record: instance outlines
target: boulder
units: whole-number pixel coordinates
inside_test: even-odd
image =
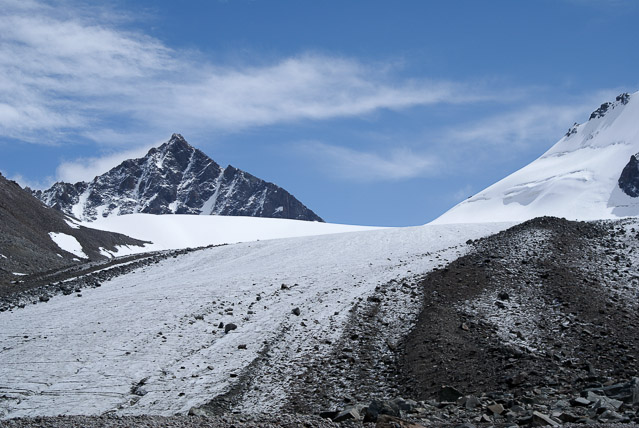
[[[377,422],[379,415],[388,415],[398,417],[400,416],[400,409],[398,405],[392,401],[374,400],[367,406],[365,411],[364,418],[364,422]]]
[[[496,404],[490,405],[487,407],[489,411],[496,415],[502,415],[500,414],[504,413],[505,409],[503,405],[498,403]]]
[[[438,398],[440,402],[454,402],[461,397],[463,397],[463,395],[460,391],[453,387],[449,386],[442,386],[439,391]]]
[[[342,422],[351,420],[354,421],[358,421],[362,418],[357,408],[353,406],[349,406],[332,419],[335,422]]]
[[[555,427],[560,425],[559,423],[555,421],[547,415],[541,413],[537,411],[533,411],[532,416],[532,426],[538,426],[536,427],[545,426],[551,426]]]

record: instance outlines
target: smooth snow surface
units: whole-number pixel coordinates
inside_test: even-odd
[[[433,222],[435,224],[498,221],[521,221],[540,216],[549,215],[575,220],[613,219],[625,216],[639,215],[639,198],[630,198],[618,188],[618,180],[623,169],[633,155],[639,152],[639,92],[631,95],[627,104],[615,100],[603,117],[597,117],[577,126],[542,156],[530,164],[454,207]]]
[[[89,258],[84,252],[81,245],[75,237],[62,233],[49,232],[49,235],[59,248],[75,255],[82,258]]]
[[[53,297],[49,302],[1,313],[0,416],[6,418],[24,416],[69,414],[99,414],[110,411],[120,414],[163,414],[186,413],[192,406],[201,405],[229,389],[239,378],[230,377],[231,373],[240,374],[251,362],[265,358],[259,352],[266,342],[270,344],[268,359],[283,372],[275,376],[257,372],[259,385],[265,385],[247,412],[274,411],[282,402],[300,359],[330,352],[324,341],[339,338],[352,306],[372,293],[377,285],[427,272],[467,252],[465,241],[494,233],[510,225],[485,223],[470,225],[437,225],[243,243],[206,249],[169,259],[103,283],[100,288],[83,290],[81,299],[74,295]],[[226,334],[217,327],[220,322],[237,324],[238,329]],[[140,383],[145,395],[135,395],[131,389]],[[298,318],[290,312],[296,306],[302,314]],[[239,344],[245,344],[248,349],[238,350]]]
[[[228,216],[128,214],[119,216],[112,216],[83,224],[87,227],[121,233],[139,239],[154,243],[145,247],[141,251],[191,248],[218,244],[233,243],[262,240],[338,233],[379,229],[374,227],[356,226],[272,218]],[[133,246],[130,251],[140,251]]]

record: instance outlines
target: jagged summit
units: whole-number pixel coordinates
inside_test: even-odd
[[[167,214],[192,214],[267,217],[317,221],[324,221],[285,190],[232,166],[223,168],[199,149],[192,146],[179,134],[173,134],[168,141],[152,149],[142,158],[126,160],[106,173],[95,178],[90,183],[80,182],[74,184],[59,182],[47,190],[33,192],[36,196],[48,205],[83,220],[92,221],[98,218],[132,213]]]
[[[177,133],[173,133],[170,139],[162,144],[156,148],[155,147],[150,149],[149,153],[160,152],[165,153],[169,152],[176,153],[189,151],[193,150],[197,150],[187,142],[181,134]]]
[[[630,94],[624,93],[616,97],[615,102],[608,102],[604,103],[596,110],[591,114],[589,120],[597,119],[599,118],[603,118],[609,110],[612,110],[621,105],[625,105],[629,102],[630,98]]]
[[[582,220],[606,219],[639,214],[639,168],[636,155],[639,151],[639,92],[631,94],[623,92],[611,102],[604,103],[593,112],[585,123],[573,125],[564,137],[539,158],[523,168],[459,204],[437,219],[434,223],[448,223],[502,221],[519,221],[546,215]]]

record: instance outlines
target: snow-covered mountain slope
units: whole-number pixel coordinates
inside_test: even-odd
[[[150,251],[199,247],[218,244],[228,244],[242,242],[329,234],[380,229],[375,227],[334,224],[330,223],[283,219],[234,216],[217,216],[131,214],[97,219],[83,224],[97,229],[129,235],[153,243],[145,245],[143,251]]]
[[[323,220],[284,189],[231,166],[223,168],[201,151],[193,147],[179,134],[173,134],[170,140],[156,148],[152,148],[144,158],[127,160],[89,183],[79,182],[74,184],[59,182],[46,190],[33,192],[43,202],[79,219],[85,221],[116,215],[135,213],[164,214],[205,214],[282,218],[313,221]]]
[[[111,411],[121,414],[183,414],[240,384],[245,376],[255,377],[260,388],[251,390],[244,398],[248,412],[273,411],[290,392],[290,381],[298,376],[299,366],[311,356],[330,355],[331,347],[351,321],[350,311],[387,282],[426,272],[466,252],[465,240],[492,234],[508,226],[492,224],[426,226],[254,242],[211,248],[165,260],[103,283],[100,288],[83,290],[81,299],[73,295],[52,297],[51,301],[0,314],[2,357],[0,368],[0,417],[70,414],[98,414]],[[237,329],[225,334],[218,323],[236,323]],[[396,330],[409,323],[398,317],[389,328]],[[397,292],[410,302],[419,303],[410,293]],[[390,307],[390,314],[401,313],[402,307]],[[291,312],[299,307],[299,317]]]
[[[622,93],[614,102],[606,103],[594,111],[586,123],[574,125],[561,140],[539,158],[523,168],[459,204],[434,221],[435,224],[498,221],[520,221],[546,215],[582,220],[605,219],[639,215],[639,169],[636,155],[639,151],[639,92],[631,95]]]

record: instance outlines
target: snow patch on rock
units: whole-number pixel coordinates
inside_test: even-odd
[[[75,237],[62,233],[50,232],[49,235],[59,248],[63,250],[73,254],[78,257],[88,259],[88,256],[84,252],[81,245]]]

